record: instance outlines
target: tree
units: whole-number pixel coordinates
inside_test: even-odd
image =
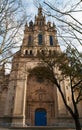
[[[81,130],[80,120],[79,116],[78,105],[81,100],[82,102],[82,54],[77,52],[76,53],[76,49],[72,49],[70,46],[70,48],[68,47],[65,53],[60,53],[55,51],[55,53],[54,54],[50,54],[46,53],[46,50],[45,52],[45,56],[44,54],[40,54],[39,56],[41,61],[43,62],[44,66],[49,67],[47,68],[51,71],[52,75],[52,77],[50,74],[50,79],[48,80],[50,80],[55,84],[58,89],[60,93],[66,108],[68,110],[72,117],[75,123],[76,130]],[[66,80],[67,77],[69,80],[69,82],[68,87],[70,88],[71,98],[71,104],[68,104],[67,100],[62,90],[62,88],[61,84],[62,80]],[[61,72],[61,76],[59,78],[58,73],[55,73],[55,67],[59,71]]]
[[[23,35],[21,31],[22,26],[23,28],[24,21],[25,21],[27,17],[25,13],[24,9],[22,5],[21,0],[0,0],[0,64],[5,63],[3,62],[7,62],[8,59],[13,56],[13,55],[16,51],[15,49],[18,49],[20,45],[21,41],[22,40],[21,35]],[[14,48],[14,51],[13,49]]]

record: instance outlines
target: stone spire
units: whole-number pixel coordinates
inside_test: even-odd
[[[38,16],[42,16],[42,9],[41,5],[39,5],[38,12]]]
[[[35,25],[37,25],[41,26],[45,25],[45,17],[42,12],[42,8],[40,4],[39,6],[38,11],[38,16],[35,16]]]

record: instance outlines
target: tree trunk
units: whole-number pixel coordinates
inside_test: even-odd
[[[75,118],[74,117],[75,125],[76,130],[81,130],[81,125],[79,119]]]

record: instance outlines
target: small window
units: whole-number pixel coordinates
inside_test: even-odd
[[[29,54],[28,53],[27,49],[25,52],[25,55]]]
[[[44,50],[43,50],[41,52],[44,56]]]
[[[53,43],[53,38],[54,37],[50,36],[50,44],[52,47]]]
[[[28,45],[32,44],[32,37],[33,36],[29,35],[28,40]]]
[[[38,37],[38,44],[41,45],[42,45],[42,41],[43,37],[42,39],[42,34],[39,34]]]
[[[32,55],[32,50],[30,50],[30,55]]]
[[[51,55],[51,50],[49,50],[49,55]]]

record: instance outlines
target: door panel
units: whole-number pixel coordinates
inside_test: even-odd
[[[45,109],[37,109],[35,112],[35,125],[38,126],[46,126],[47,122],[47,119],[46,114],[47,116]]]

